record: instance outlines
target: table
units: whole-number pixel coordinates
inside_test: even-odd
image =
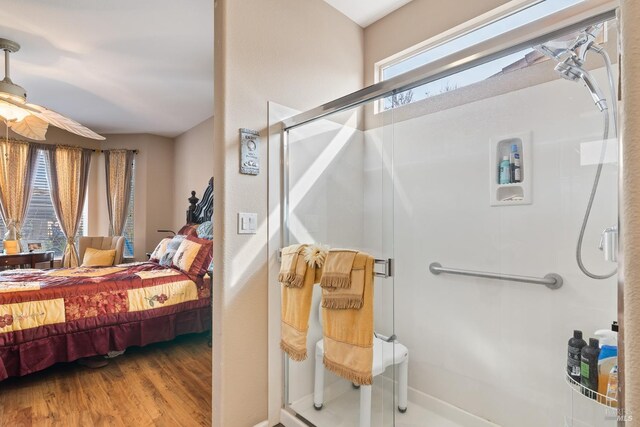
[[[0,267],[12,267],[16,268],[24,265],[28,265],[34,269],[37,263],[49,262],[50,268],[54,267],[54,251],[46,251],[44,252],[27,252],[9,255],[9,254],[0,253]]]

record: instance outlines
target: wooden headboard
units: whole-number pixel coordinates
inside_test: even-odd
[[[213,210],[213,176],[209,181],[207,188],[204,190],[202,199],[197,198],[195,191],[191,191],[191,197],[188,198],[190,204],[186,213],[186,222],[192,224],[200,224],[206,221],[212,220]]]

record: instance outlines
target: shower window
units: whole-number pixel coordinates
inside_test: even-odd
[[[446,56],[470,47],[528,23],[549,15],[576,4],[584,0],[547,0],[532,5],[475,29],[465,32],[464,27],[469,27],[469,23],[462,24],[460,30],[452,32],[460,34],[448,40],[438,40],[428,41],[410,49],[407,53],[384,60],[376,66],[378,81],[384,81],[442,58]],[[377,107],[378,111],[383,111],[452,91],[484,80],[488,78],[528,66],[545,58],[532,49],[528,49],[511,54],[468,70],[382,99]]]

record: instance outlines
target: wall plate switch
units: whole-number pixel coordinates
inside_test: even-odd
[[[257,213],[244,213],[238,212],[238,234],[256,234],[257,230]]]

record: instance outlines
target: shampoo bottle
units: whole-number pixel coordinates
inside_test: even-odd
[[[589,345],[582,348],[581,355],[581,382],[583,394],[592,398],[595,398],[596,394],[595,394],[598,390],[598,359],[600,351],[598,339],[590,338],[589,341]]]
[[[586,342],[582,339],[582,331],[578,330],[574,330],[573,337],[569,340],[568,344],[567,367],[567,373],[570,377],[572,379],[579,384],[581,383],[581,354],[582,348],[586,346]]]
[[[504,156],[502,162],[500,163],[499,176],[499,184],[509,184],[510,182],[510,174],[511,176],[510,169],[510,165],[509,158],[508,156]]]

